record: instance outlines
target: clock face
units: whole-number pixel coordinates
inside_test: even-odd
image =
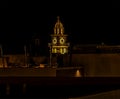
[[[57,43],[57,39],[55,38],[54,37],[52,41],[54,45],[55,44]]]
[[[64,44],[65,41],[63,37],[61,38],[60,39],[60,44]]]

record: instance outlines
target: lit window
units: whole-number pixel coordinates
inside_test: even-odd
[[[61,34],[63,34],[63,29],[61,27]]]
[[[67,51],[65,47],[64,49],[64,53],[67,53]]]
[[[52,53],[57,53],[57,49],[56,48],[52,48]]]
[[[54,52],[55,53],[57,53],[57,49],[55,47]]]
[[[60,50],[61,55],[62,54],[64,54],[65,53],[62,47]]]
[[[56,28],[54,28],[54,32],[56,35]]]
[[[57,30],[57,34],[59,34],[59,27]]]

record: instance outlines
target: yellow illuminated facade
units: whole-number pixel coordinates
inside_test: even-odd
[[[52,39],[52,43],[49,44],[50,49],[51,47],[51,52],[54,53],[64,54],[68,53],[68,51],[69,43],[66,43],[67,36],[68,35],[64,34],[64,28],[62,23],[61,22],[59,17],[57,17],[57,21],[54,27],[54,34],[51,35]]]
[[[68,53],[69,43],[67,43],[67,36],[69,35],[64,34],[64,27],[61,21],[60,20],[59,15],[57,18],[57,22],[55,24],[54,28],[54,32],[51,36],[51,43],[48,44],[48,45],[50,49],[50,61],[52,58],[52,54],[57,55],[63,55]]]

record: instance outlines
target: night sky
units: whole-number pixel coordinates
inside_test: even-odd
[[[112,0],[112,8],[120,8],[120,4],[119,1],[115,0]]]
[[[0,0],[0,8],[8,8],[8,0]]]
[[[26,40],[31,38],[36,33],[41,36],[42,40],[42,42],[48,42],[50,38],[50,36],[49,35],[53,33],[53,28],[57,18],[55,17],[59,16],[63,24],[65,29],[65,33],[69,35],[69,38],[73,43],[78,44],[76,43],[83,44],[99,44],[103,42],[107,44],[120,44],[119,35],[120,31],[119,26],[120,22],[119,17],[120,17],[118,12],[120,11],[119,9],[111,8],[104,5],[100,5],[103,3],[98,3],[94,4],[91,2],[79,2],[81,3],[75,2],[70,2],[66,3],[63,1],[59,2],[55,1],[50,2],[40,2],[34,1],[28,2],[24,2],[20,1],[22,2],[17,2],[14,5],[11,1],[8,5],[8,9],[3,9],[1,13],[1,20],[0,24],[2,25],[0,29],[1,34],[0,39],[1,44],[8,45],[10,46],[16,44],[16,45],[20,44],[23,45]]]

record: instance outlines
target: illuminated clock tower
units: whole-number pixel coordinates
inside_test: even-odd
[[[52,39],[51,43],[48,44],[48,45],[50,48],[50,66],[54,65],[55,64],[55,60],[53,64],[52,60],[55,59],[56,59],[56,63],[59,64],[58,61],[61,61],[61,58],[59,57],[62,57],[66,54],[68,54],[69,43],[67,43],[67,36],[69,35],[64,34],[64,29],[63,25],[60,20],[59,16],[57,17],[57,21],[54,27],[54,34],[51,35],[51,41]]]

